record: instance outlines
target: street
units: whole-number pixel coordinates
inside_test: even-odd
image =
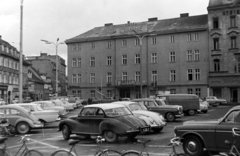
[[[167,155],[171,153],[171,148],[165,146],[169,143],[170,139],[174,137],[174,127],[178,125],[182,125],[183,121],[196,120],[205,120],[218,119],[224,115],[229,109],[233,107],[233,105],[229,106],[225,105],[226,106],[210,107],[208,113],[205,114],[201,113],[197,114],[194,116],[185,116],[182,118],[178,119],[174,122],[168,122],[167,126],[159,133],[150,132],[146,134],[138,135],[135,139],[150,139],[152,142],[148,143],[149,147],[147,149],[150,155]],[[69,149],[69,146],[66,140],[63,140],[62,133],[57,131],[57,127],[58,123],[52,123],[46,125],[45,129],[37,129],[33,130],[30,134],[31,141],[28,146],[42,152],[46,155],[44,156],[49,156],[54,151],[59,148]],[[110,149],[114,149],[120,151],[133,149],[131,150],[141,150],[141,144],[136,143],[135,144],[136,140],[130,140],[125,137],[120,137],[116,143],[103,143],[103,149],[107,148]],[[92,155],[96,152],[98,148],[95,142],[95,139],[84,138],[83,136],[78,136],[72,135],[71,139],[77,138],[81,138],[80,144],[77,144],[76,148],[79,155]],[[15,154],[20,146],[17,142],[18,136],[8,137],[7,143],[12,153]],[[70,116],[77,115],[80,109],[76,109],[72,111],[67,115]],[[178,152],[182,152],[182,148],[178,146]]]

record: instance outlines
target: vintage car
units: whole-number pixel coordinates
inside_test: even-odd
[[[41,106],[41,104],[33,103],[20,103],[16,104],[12,104],[15,105],[20,106],[24,108],[29,112],[30,112],[39,119],[39,121],[43,123],[46,123],[58,121],[62,118],[59,118],[59,116],[58,111],[54,110],[44,110]]]
[[[72,105],[73,107],[73,109],[79,108],[78,107],[76,103],[71,103],[67,101],[67,99],[64,100],[63,98],[61,101],[64,105]]]
[[[199,156],[203,154],[205,149],[212,153],[216,154],[218,152],[225,152],[229,151],[231,146],[225,143],[228,141],[228,142],[232,142],[233,140],[232,128],[240,128],[240,106],[235,106],[226,113],[223,117],[218,120],[208,121],[188,121],[183,123],[183,125],[177,126],[174,129],[176,136],[182,138],[184,152],[188,155],[191,156]],[[236,146],[240,151],[240,137],[238,137],[236,142]]]
[[[42,128],[43,126],[43,125],[32,113],[27,111],[27,110],[20,106],[12,105],[2,105],[4,106],[0,106],[0,118],[5,118],[10,122],[8,123],[14,126],[15,126],[16,132],[20,134],[24,134],[28,133],[31,129],[36,128]]]
[[[209,106],[208,102],[201,99],[199,99],[200,106],[200,110],[199,108],[198,112],[207,113],[208,112],[208,108]]]
[[[149,111],[147,109],[144,105],[137,102],[127,101],[116,101],[118,102],[113,102],[113,104],[120,104],[126,107],[136,116],[140,118],[150,126],[151,130],[153,130],[155,132],[159,132],[163,129],[166,124],[164,117],[160,114],[155,112]]]
[[[54,105],[55,103],[55,106],[62,106],[68,110],[69,112],[69,110],[73,110],[74,109],[74,105],[69,103],[68,104],[64,103],[60,100],[56,99],[57,100],[51,100]]]
[[[184,116],[182,106],[174,105],[166,105],[166,104],[163,99],[159,99],[145,98],[139,99],[133,99],[132,101],[138,102],[144,104],[150,112],[151,111],[156,112],[162,114],[167,121],[171,121],[169,122],[175,121],[176,118],[180,118]]]
[[[131,111],[124,106],[116,104],[108,104],[96,104],[84,106],[79,112],[78,116],[71,117],[60,121],[59,126],[59,131],[62,131],[63,139],[68,140],[71,134],[84,135],[91,136],[103,135],[107,142],[115,142],[118,138],[118,136],[126,136],[129,138],[134,138],[142,131],[149,131],[149,126],[139,118],[134,116]]]
[[[43,109],[46,110],[55,110],[59,112],[59,116],[62,118],[63,117],[67,117],[65,116],[69,113],[68,112],[65,107],[61,106],[56,106],[55,103],[54,105],[52,101],[34,101],[36,102],[32,102],[35,103],[40,104]]]
[[[227,100],[218,98],[215,96],[209,96],[205,98],[207,99],[206,100],[209,104],[210,105],[214,107],[215,107],[222,104],[226,104],[227,102]]]

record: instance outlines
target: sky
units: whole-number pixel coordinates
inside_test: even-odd
[[[141,22],[146,21],[150,18],[157,17],[159,20],[179,17],[181,13],[189,13],[189,16],[207,14],[207,9],[209,0],[23,0],[23,54],[26,56],[38,56],[42,53],[47,53],[50,55],[56,55],[55,44],[46,44],[40,40],[43,39],[56,43],[58,37],[60,43],[79,35],[95,27],[104,26],[105,23],[122,24],[127,23],[127,21],[134,22]],[[19,50],[20,36],[20,8],[21,0],[0,0],[0,34],[3,40],[8,42]],[[60,44],[58,47],[58,55],[65,59],[67,64],[67,44]]]

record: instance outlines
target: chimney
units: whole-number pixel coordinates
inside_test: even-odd
[[[105,24],[105,26],[112,26],[114,24],[112,23],[109,23]]]
[[[41,56],[47,56],[47,53],[41,53],[40,57]]]
[[[150,22],[153,21],[157,21],[159,19],[156,17],[152,18],[148,18],[149,23]]]
[[[127,24],[130,24],[130,21],[127,21]]]
[[[184,13],[180,14],[181,19],[183,17],[189,17],[189,13]]]

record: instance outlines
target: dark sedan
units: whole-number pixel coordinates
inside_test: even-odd
[[[103,135],[107,142],[115,142],[118,138],[118,136],[126,136],[132,139],[142,131],[148,131],[150,127],[139,118],[134,116],[129,109],[124,106],[116,104],[94,104],[92,105],[88,105],[83,107],[78,115],[78,116],[69,118],[61,121],[59,124],[59,131],[62,131],[63,139],[68,140],[71,134],[84,135],[90,135],[92,136]]]

